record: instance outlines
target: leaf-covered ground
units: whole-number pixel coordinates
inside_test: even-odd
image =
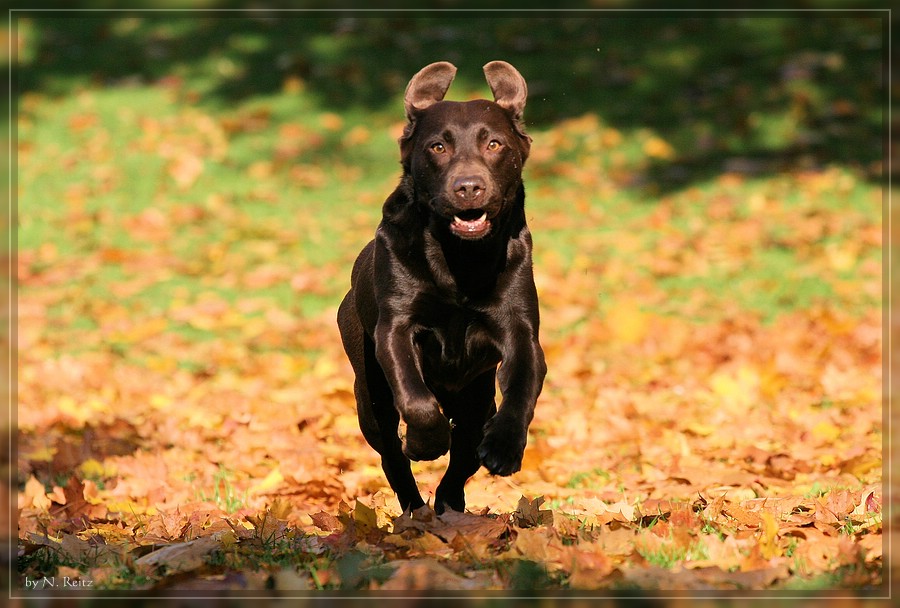
[[[403,516],[357,426],[350,372],[333,319],[356,253],[373,233],[382,202],[399,177],[394,140],[403,124],[400,101],[370,114],[319,107],[305,79],[286,75],[279,91],[224,107],[202,103],[206,84],[185,67],[171,73],[134,82],[83,80],[62,96],[34,88],[20,97],[17,118],[18,256],[16,474],[19,591],[48,575],[100,589],[254,590],[355,589],[586,589],[625,590],[872,589],[882,584],[882,191],[869,164],[733,159],[713,175],[674,188],[659,187],[651,175],[661,162],[676,166],[684,151],[652,128],[619,126],[590,111],[537,126],[526,176],[549,375],[530,432],[522,471],[507,479],[479,472],[467,486],[468,512],[437,516],[428,508]],[[55,57],[28,53],[31,37],[49,36],[36,21],[19,29],[25,66],[52,66]],[[414,465],[424,496],[430,496],[447,462]],[[224,79],[241,64],[227,53],[210,56],[208,72]],[[109,22],[112,39],[151,26],[125,18]],[[825,128],[853,121],[861,111],[846,100]],[[177,34],[150,30],[148,53]],[[728,152],[728,134],[711,133],[710,147]],[[797,53],[783,57],[786,66],[813,60]],[[772,84],[771,96],[799,94]]]

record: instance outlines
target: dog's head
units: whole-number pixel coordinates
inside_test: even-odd
[[[487,237],[496,221],[505,216],[515,203],[522,185],[521,172],[530,149],[531,138],[523,131],[522,119],[527,93],[525,80],[514,67],[504,61],[492,61],[482,68],[495,99],[460,102],[442,101],[456,73],[456,68],[448,62],[433,63],[419,71],[411,80],[406,89],[405,106],[408,122],[400,139],[401,159],[405,174],[411,177],[417,200],[424,202],[440,221],[446,221],[450,232],[462,239],[472,240]]]

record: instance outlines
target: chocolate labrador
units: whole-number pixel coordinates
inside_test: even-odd
[[[350,290],[339,307],[338,320],[343,344],[356,376],[354,388],[361,430],[368,443],[381,455],[383,470],[405,512],[424,505],[410,467],[410,460],[434,460],[450,451],[448,467],[435,493],[434,510],[465,509],[464,484],[483,464],[491,474],[508,476],[520,470],[529,427],[547,368],[538,338],[539,310],[532,269],[532,237],[526,224],[522,170],[532,143],[521,122],[528,89],[522,75],[508,63],[493,60],[482,68],[495,100],[443,101],[457,69],[447,61],[430,64],[414,75],[405,92],[406,127],[399,141],[403,173],[398,186],[383,205],[383,216],[372,241],[362,250],[353,267]],[[494,399],[498,379],[502,400],[499,411]]]

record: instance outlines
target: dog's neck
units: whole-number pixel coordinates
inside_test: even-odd
[[[498,276],[506,264],[507,239],[498,234],[492,234],[476,241],[466,241],[449,233],[446,228],[437,227],[426,232],[426,243],[431,239],[438,247],[425,246],[425,252],[429,267],[438,285],[448,292],[458,293],[469,299],[482,297],[490,293],[495,288]]]
[[[439,284],[462,294],[467,298],[476,299],[489,295],[496,286],[498,279],[508,263],[509,241],[520,234],[525,225],[523,203],[518,199],[503,215],[494,218],[491,233],[478,240],[464,240],[450,232],[446,220],[430,216],[426,239],[431,238],[439,247],[424,247],[432,273]],[[519,198],[524,198],[524,193],[520,188]]]

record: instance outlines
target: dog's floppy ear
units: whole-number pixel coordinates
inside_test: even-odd
[[[492,61],[482,67],[488,84],[494,96],[494,101],[499,105],[510,111],[517,122],[521,121],[527,96],[527,88],[525,80],[513,66],[503,61]]]
[[[424,109],[442,100],[454,78],[457,68],[449,62],[437,62],[424,67],[412,78],[407,86],[404,99],[405,108],[407,117],[410,121],[414,121],[414,113]]]

